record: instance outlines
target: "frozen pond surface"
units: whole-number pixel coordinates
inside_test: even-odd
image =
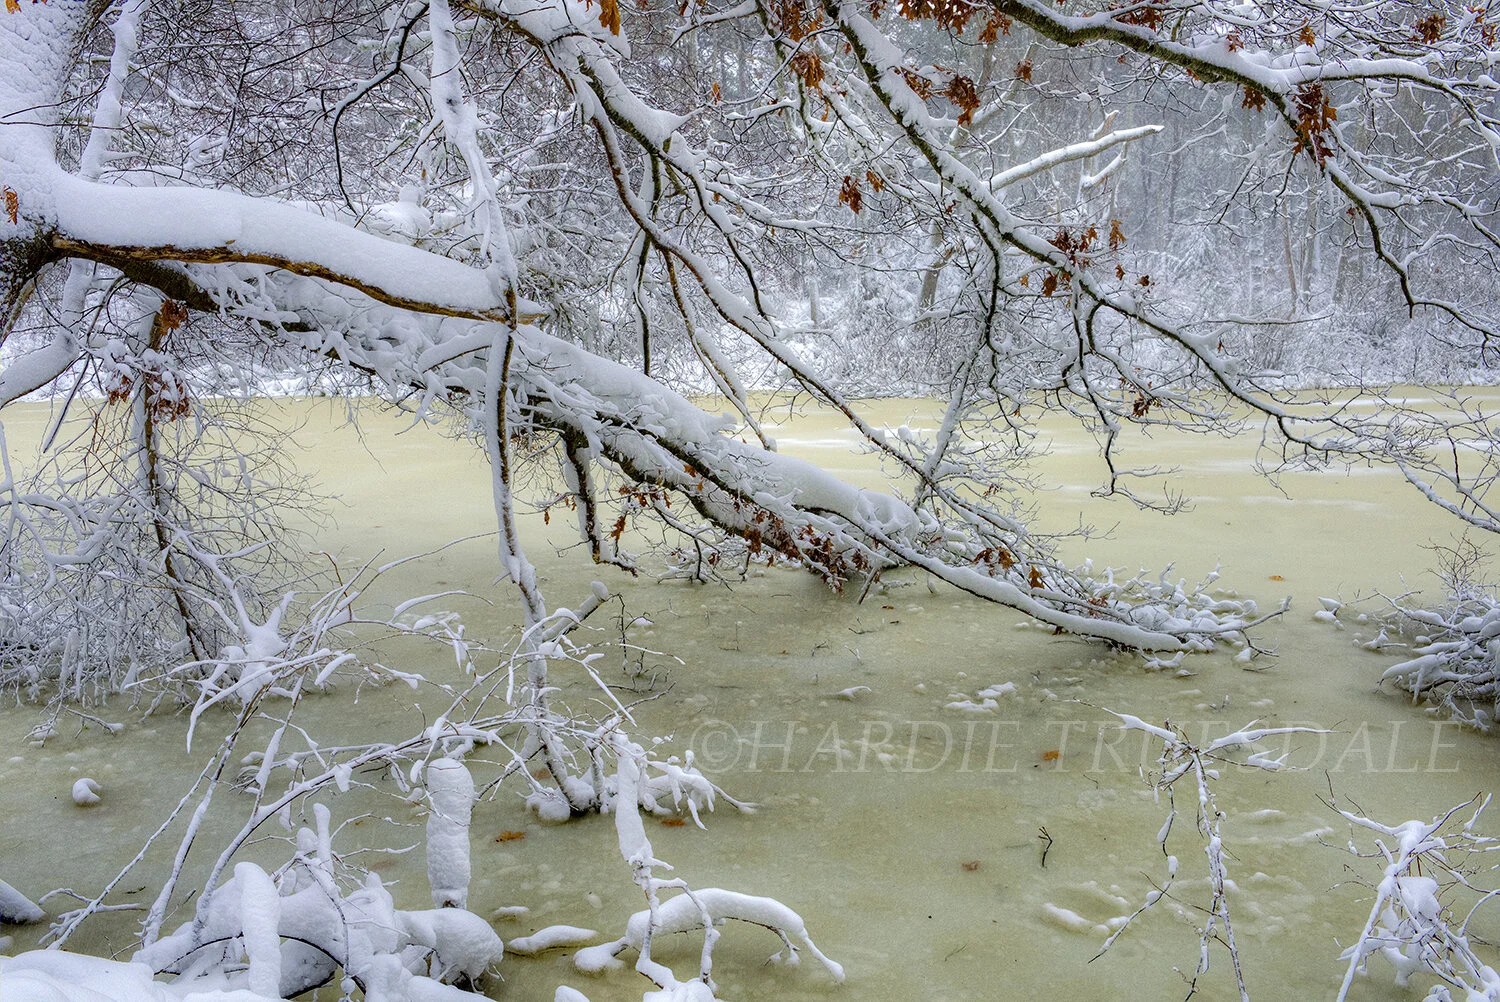
[[[1322,801],[1331,795],[1386,823],[1429,817],[1497,785],[1500,745],[1432,718],[1373,685],[1392,658],[1358,648],[1374,627],[1313,622],[1318,598],[1432,587],[1430,541],[1450,542],[1456,528],[1388,471],[1286,475],[1282,494],[1252,471],[1255,436],[1229,441],[1158,436],[1132,445],[1135,461],[1181,467],[1168,483],[1198,500],[1193,510],[1168,519],[1087,496],[1102,474],[1090,439],[1059,424],[1042,473],[1048,483],[1073,485],[1040,496],[1046,527],[1114,526],[1110,539],[1069,542],[1070,555],[1128,569],[1177,562],[1174,575],[1196,580],[1223,560],[1223,584],[1269,608],[1290,593],[1294,609],[1258,637],[1280,654],[1244,669],[1226,653],[1187,658],[1185,675],[1050,633],[917,574],[893,574],[860,605],[793,571],[770,570],[732,589],[653,581],[594,566],[554,520],[526,519],[526,538],[552,605],[577,605],[595,577],[623,595],[628,614],[650,620],[630,633],[647,652],[630,675],[614,651],[597,665],[605,678],[643,695],[635,736],[668,735],[732,796],[762,805],[752,816],[720,808],[702,830],[647,824],[657,854],[692,884],[774,896],[801,913],[818,945],[849,972],[842,989],[817,965],[766,967],[776,938],[750,925],[725,929],[714,969],[725,999],[1054,999],[1183,997],[1198,954],[1194,906],[1205,902],[1202,844],[1185,812],[1169,844],[1182,863],[1173,897],[1142,918],[1107,955],[1091,962],[1105,937],[1166,875],[1155,837],[1167,813],[1140,777],[1157,753],[1141,734],[1117,729],[1105,707],[1212,738],[1252,721],[1330,729],[1281,740],[1299,772],[1228,771],[1219,785],[1236,929],[1252,998],[1332,998],[1343,972],[1337,955],[1360,932],[1379,865],[1341,852],[1350,830]],[[56,886],[91,895],[130,858],[190,785],[228,719],[209,720],[185,755],[186,715],[140,718],[123,702],[93,711],[130,726],[117,736],[69,723],[41,748],[26,742],[39,711],[29,704],[0,708],[0,876],[35,897]],[[300,464],[343,500],[320,543],[346,563],[411,554],[491,526],[488,470],[472,447],[373,413],[363,416],[363,445],[336,403],[286,404],[309,423]],[[505,786],[474,812],[472,911],[523,904],[530,915],[496,924],[506,940],[560,922],[616,936],[640,902],[608,818],[545,825]],[[367,786],[327,800],[343,827],[334,847],[392,882],[398,907],[423,907],[429,893],[421,854],[354,854],[421,843],[421,816],[374,774]],[[471,635],[502,643],[520,620],[510,589],[496,583],[492,543],[481,538],[411,564],[389,599],[463,588],[475,598],[453,600]],[[349,687],[307,701],[297,719],[327,745],[407,736],[447,705],[435,689]],[[649,985],[631,970],[587,978],[561,952],[507,960],[489,993],[499,999],[550,1000],[557,984],[574,985],[596,1002],[637,999]],[[782,449],[881,484],[869,458],[839,455],[848,437],[831,417],[788,419],[773,431]],[[138,915],[122,911],[83,928],[72,948],[128,956]],[[431,647],[389,651],[394,665],[440,681],[459,681],[452,657]],[[202,839],[205,861],[241,822],[247,802],[224,796]],[[1391,968],[1377,960],[1352,999],[1414,999],[1422,992],[1392,986]],[[159,852],[128,879],[118,900],[151,900],[169,860]],[[876,421],[921,427],[934,421],[930,401],[872,404]],[[45,411],[17,407],[5,412],[13,453],[41,432]],[[1198,998],[1235,996],[1226,956],[1218,950]],[[290,854],[275,824],[245,854],[271,867]],[[560,670],[561,697],[587,709],[598,691]],[[103,802],[80,810],[69,794],[79,777],[99,780]],[[700,940],[685,935],[663,958],[690,972]],[[33,947],[43,927],[7,928],[14,952]],[[483,748],[469,762],[482,784],[495,772]],[[599,613],[597,640],[619,634]],[[1500,928],[1473,929],[1493,943]]]

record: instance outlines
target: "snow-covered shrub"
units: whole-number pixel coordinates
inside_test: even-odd
[[[459,1002],[484,998],[467,989],[503,960],[503,942],[483,918],[458,907],[415,911],[400,911],[378,875],[339,873],[330,849],[329,810],[320,804],[314,806],[318,830],[299,829],[294,858],[273,875],[251,862],[236,863],[233,877],[208,891],[195,916],[170,934],[148,942],[125,964],[46,950],[0,961],[0,983],[25,997],[91,1002],[102,995],[116,1002],[152,1002],[159,999],[254,1000],[290,998],[342,977],[346,996],[357,987],[368,1002]],[[168,975],[169,984],[153,980]]]
[[[1420,604],[1409,595],[1393,603],[1387,628],[1411,638],[1410,657],[1386,669],[1380,679],[1410,693],[1414,700],[1429,700],[1457,720],[1487,731],[1496,719],[1500,690],[1497,686],[1497,669],[1500,665],[1500,598],[1495,585],[1482,583],[1483,554],[1467,537],[1451,547],[1435,547],[1440,560],[1437,573],[1446,593],[1438,604]]]
[[[1385,864],[1378,880],[1371,885],[1376,895],[1357,939],[1340,957],[1349,962],[1336,1000],[1345,1002],[1356,974],[1368,971],[1370,957],[1381,956],[1393,966],[1396,985],[1405,987],[1414,975],[1425,975],[1438,981],[1425,996],[1431,1002],[1497,1002],[1500,998],[1500,982],[1493,945],[1470,932],[1470,926],[1483,907],[1489,905],[1487,917],[1493,917],[1495,900],[1500,891],[1494,879],[1494,866],[1485,862],[1484,855],[1495,851],[1500,842],[1475,828],[1490,798],[1486,796],[1466,820],[1461,816],[1476,800],[1458,805],[1428,821],[1411,820],[1392,827],[1333,805],[1352,827],[1347,850],[1358,857],[1378,859]],[[1373,834],[1374,849],[1362,848],[1354,836]],[[1488,962],[1479,956],[1482,949],[1488,954]]]
[[[82,703],[128,689],[136,699],[166,693],[190,702],[197,693],[185,682],[208,673],[223,651],[246,645],[240,619],[264,622],[281,610],[288,590],[324,592],[334,576],[306,559],[308,537],[291,524],[300,516],[316,513],[321,500],[289,463],[290,438],[247,401],[197,399],[155,351],[137,345],[145,360],[133,353],[126,340],[112,341],[102,385],[85,419],[58,424],[56,449],[32,457],[6,456],[0,474],[0,689],[24,691],[29,698]],[[150,311],[135,325],[157,330]]]
[[[1121,720],[1123,728],[1141,731],[1163,742],[1157,772],[1149,778],[1156,796],[1166,796],[1169,813],[1156,838],[1167,863],[1164,883],[1147,895],[1143,903],[1120,923],[1102,945],[1100,955],[1110,949],[1136,919],[1168,896],[1177,880],[1179,859],[1168,851],[1168,841],[1179,813],[1174,799],[1177,782],[1190,778],[1196,830],[1207,858],[1207,881],[1211,897],[1201,911],[1206,917],[1199,928],[1199,950],[1197,964],[1191,976],[1190,996],[1210,968],[1212,944],[1219,943],[1225,947],[1242,1002],[1249,999],[1226,892],[1230,884],[1227,860],[1231,857],[1224,845],[1221,828],[1224,815],[1219,809],[1213,783],[1220,777],[1219,765],[1277,772],[1285,766],[1285,755],[1275,759],[1254,748],[1260,741],[1276,735],[1317,731],[1304,727],[1257,728],[1253,722],[1211,742],[1195,743],[1182,729],[1152,725],[1133,715],[1108,711]]]

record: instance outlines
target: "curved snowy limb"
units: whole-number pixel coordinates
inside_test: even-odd
[[[827,969],[836,982],[842,983],[845,977],[843,966],[822,953],[812,940],[800,915],[775,899],[714,888],[700,888],[662,901],[655,910],[640,910],[628,920],[626,934],[617,941],[586,948],[575,954],[575,964],[580,970],[592,972],[619,965],[615,958],[627,949],[640,950],[648,940],[648,929],[651,937],[706,929],[705,922],[713,924],[734,920],[760,926],[776,933],[782,940],[783,950],[772,957],[773,961],[794,965],[798,963],[797,949],[791,941],[794,937]]]
[[[255,273],[247,314],[277,317],[305,347],[337,355],[392,382],[437,385],[445,395],[459,389],[474,399],[493,400],[502,383],[512,384],[531,420],[557,428],[642,482],[677,489],[710,521],[750,540],[751,553],[762,547],[804,560],[832,583],[894,565],[917,563],[976,595],[1014,607],[1062,629],[1142,648],[1167,650],[1244,630],[1246,620],[1172,621],[1169,616],[1144,629],[1127,610],[1104,600],[1032,546],[1015,524],[930,478],[931,462],[920,470],[928,493],[971,515],[958,533],[891,496],[855,489],[809,464],[739,442],[730,429],[648,377],[528,327],[496,342],[495,328],[455,320],[427,321],[337,297],[319,283],[279,273]],[[218,294],[227,307],[238,310],[235,272],[200,268],[198,295]],[[494,363],[514,351],[516,371],[508,378]],[[994,553],[989,575],[963,567]],[[370,238],[346,230],[357,249]],[[491,447],[509,437],[490,429]],[[503,408],[488,405],[483,413],[499,416]],[[865,427],[866,433],[884,442],[887,436]],[[422,252],[377,241],[415,255]]]
[[[612,802],[619,852],[633,872],[634,880],[646,896],[648,907],[629,918],[625,935],[615,942],[588,947],[574,954],[575,967],[590,973],[623,966],[617,955],[632,948],[638,951],[635,969],[672,997],[716,998],[716,987],[712,977],[713,949],[720,935],[717,928],[725,919],[734,919],[770,928],[781,940],[784,948],[770,961],[798,964],[797,948],[789,937],[795,935],[840,983],[844,980],[843,967],[823,954],[811,940],[801,916],[777,900],[713,888],[694,890],[683,880],[656,877],[656,867],[671,868],[656,858],[639,813],[645,785],[643,770],[648,758],[642,747],[615,731],[609,739],[616,756],[616,785]],[[652,942],[656,936],[702,929],[704,936],[698,974],[687,982],[679,981],[672,970],[652,957]],[[682,893],[662,902],[659,891],[673,889]]]

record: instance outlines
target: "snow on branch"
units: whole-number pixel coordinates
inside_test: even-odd
[[[177,188],[139,188],[95,184],[58,172],[53,175],[53,193],[58,202],[52,246],[59,252],[121,267],[132,261],[175,261],[201,263],[245,262],[269,265],[298,274],[326,279],[354,288],[392,306],[428,313],[499,320],[508,318],[504,294],[485,273],[423,250],[361,232],[339,222],[269,200],[230,192]],[[546,312],[538,303],[520,303],[524,317],[535,318]]]
[[[1108,951],[1138,917],[1170,896],[1178,874],[1179,860],[1167,847],[1178,813],[1175,798],[1176,783],[1191,776],[1196,831],[1204,844],[1210,900],[1202,910],[1206,916],[1199,928],[1198,964],[1190,979],[1190,996],[1211,967],[1211,946],[1218,942],[1225,947],[1241,1002],[1250,1001],[1233,926],[1228,891],[1232,885],[1226,860],[1232,858],[1224,845],[1222,831],[1223,813],[1218,807],[1214,783],[1220,776],[1217,764],[1272,771],[1285,768],[1285,755],[1274,759],[1254,746],[1269,737],[1297,733],[1327,733],[1308,727],[1256,727],[1253,722],[1224,736],[1201,744],[1193,742],[1182,729],[1151,724],[1136,716],[1106,709],[1127,729],[1141,731],[1163,742],[1157,772],[1150,777],[1154,793],[1167,798],[1168,816],[1155,838],[1166,860],[1166,880],[1149,893],[1141,905],[1120,923],[1101,946],[1099,956]]]
[[[1370,910],[1356,941],[1340,957],[1348,962],[1336,1002],[1345,1002],[1357,973],[1367,971],[1371,957],[1381,956],[1393,966],[1396,986],[1406,987],[1414,974],[1430,975],[1440,982],[1426,997],[1440,1001],[1453,998],[1444,984],[1462,993],[1467,1002],[1492,1002],[1500,997],[1500,975],[1474,952],[1480,941],[1468,929],[1484,905],[1492,905],[1500,889],[1473,882],[1477,872],[1493,872],[1493,866],[1474,867],[1475,860],[1496,849],[1498,840],[1475,829],[1491,798],[1487,796],[1459,804],[1429,821],[1411,820],[1393,827],[1329,804],[1350,823],[1349,853],[1384,863]],[[1363,833],[1374,842],[1374,850],[1361,849],[1353,836]],[[1461,825],[1459,814],[1479,804]],[[1475,900],[1462,906],[1457,899],[1466,893]],[[1462,918],[1453,909],[1465,907]]]
[[[629,948],[639,952],[634,968],[662,989],[660,994],[648,993],[647,1000],[709,1000],[719,997],[712,975],[713,949],[719,937],[718,927],[730,918],[765,927],[778,935],[783,948],[769,960],[795,966],[799,961],[794,935],[840,984],[844,979],[843,967],[823,954],[813,942],[800,915],[777,900],[714,888],[692,889],[682,880],[657,877],[654,870],[671,866],[656,858],[639,813],[644,792],[642,767],[648,764],[644,749],[620,735],[611,738],[616,755],[616,789],[612,804],[620,854],[632,870],[634,880],[646,896],[648,907],[630,916],[624,936],[613,942],[585,948],[574,955],[574,964],[581,972],[595,973],[624,966],[616,957]],[[681,982],[670,968],[652,958],[652,945],[657,937],[702,929],[704,938],[697,977]],[[680,894],[662,901],[661,890],[678,889]]]

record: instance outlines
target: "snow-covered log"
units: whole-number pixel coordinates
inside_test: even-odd
[[[581,946],[599,935],[595,930],[565,925],[555,925],[546,927],[528,936],[512,938],[505,942],[505,950],[510,953],[529,956],[559,948]]]

